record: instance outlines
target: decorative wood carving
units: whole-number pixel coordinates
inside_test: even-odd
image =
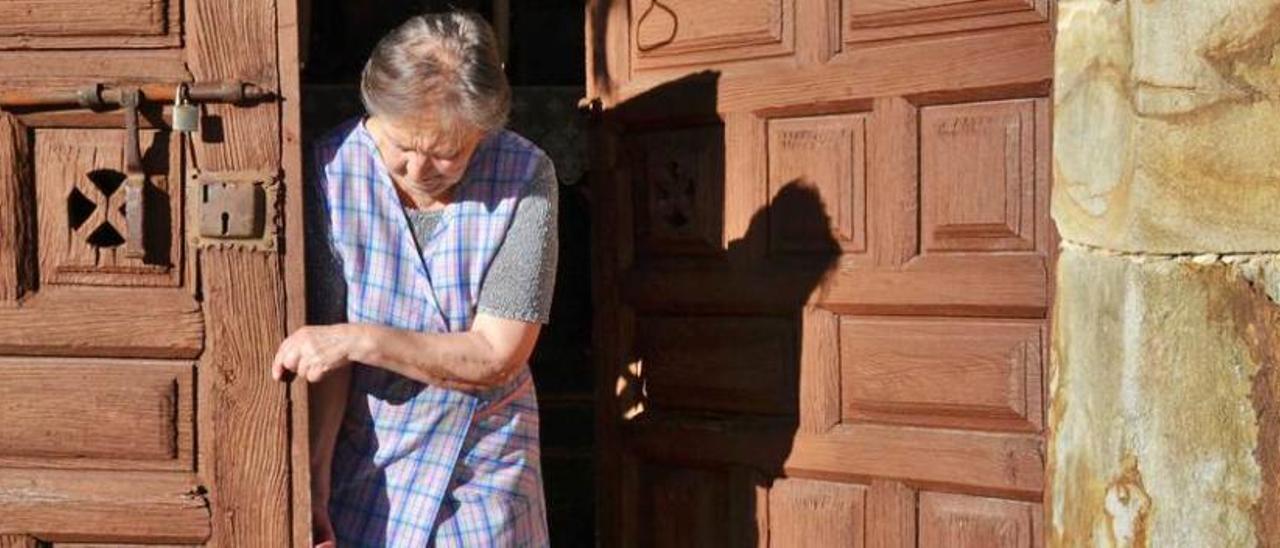
[[[182,238],[181,148],[168,132],[143,131],[140,135],[148,184],[145,194],[147,211],[146,258],[125,257],[123,244],[127,235],[124,208],[122,130],[41,129],[35,132],[35,175],[39,207],[41,276],[47,284],[154,286],[176,286],[180,283]]]
[[[724,177],[723,154],[724,133],[722,126],[706,126],[640,134],[629,140],[636,216],[636,233],[639,253],[657,255],[706,255],[718,253],[722,247]]]

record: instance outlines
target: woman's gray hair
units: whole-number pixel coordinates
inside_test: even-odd
[[[398,119],[413,119],[428,116],[459,116],[484,131],[494,131],[505,126],[511,102],[511,91],[500,60],[493,30],[483,18],[473,13],[456,11],[415,16],[399,26],[379,41],[364,68],[361,80],[361,99],[369,114]]]

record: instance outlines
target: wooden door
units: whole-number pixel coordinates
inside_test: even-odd
[[[0,545],[127,545],[160,544],[243,546],[307,545],[309,525],[306,496],[305,417],[300,394],[269,378],[269,363],[287,328],[301,321],[301,287],[299,222],[282,223],[300,207],[296,37],[293,2],[264,0],[44,0],[0,2]],[[124,111],[110,99],[124,87],[140,86],[153,98],[181,83],[240,82],[268,92],[267,98],[242,104],[201,104],[200,132],[186,142],[170,127],[167,106],[143,102],[138,135],[146,181],[136,218],[128,199]],[[203,236],[199,228],[206,205],[199,182],[244,180],[257,201],[250,215],[259,222],[250,239],[230,240]],[[68,93],[100,86],[103,103],[92,109],[68,102]],[[140,242],[141,258],[127,251]]]
[[[1052,5],[1046,0],[724,0],[595,0],[588,5],[589,102],[597,113],[593,157],[600,466],[600,524],[603,546],[926,546],[1021,547],[1041,545],[1045,371],[1055,235],[1048,216],[1050,81],[1052,74]]]

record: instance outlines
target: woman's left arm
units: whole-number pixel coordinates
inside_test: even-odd
[[[314,383],[337,369],[356,362],[381,368],[421,382],[463,390],[478,390],[499,385],[507,380],[530,358],[542,325],[489,315],[482,312],[477,315],[469,331],[454,333],[426,333],[368,324],[343,324],[304,327],[293,334],[282,344],[273,363],[273,376],[279,380],[288,370]]]
[[[429,383],[450,382],[478,388],[499,385],[509,379],[530,358],[542,325],[478,313],[469,331],[457,333],[425,333],[372,325],[358,326],[359,334],[352,361],[373,365],[419,381]]]

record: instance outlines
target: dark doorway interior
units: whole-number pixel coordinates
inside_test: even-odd
[[[594,544],[593,378],[591,366],[590,227],[582,113],[576,108],[584,87],[584,8],[582,0],[304,0],[304,12],[309,12],[303,73],[303,130],[307,139],[320,134],[348,117],[362,113],[356,88],[363,63],[379,38],[410,15],[455,7],[480,12],[494,24],[506,46],[506,67],[515,97],[510,127],[539,144],[553,157],[560,180],[560,254],[557,287],[550,325],[545,328],[532,361],[541,406],[544,476],[552,542],[556,546],[589,546]]]

